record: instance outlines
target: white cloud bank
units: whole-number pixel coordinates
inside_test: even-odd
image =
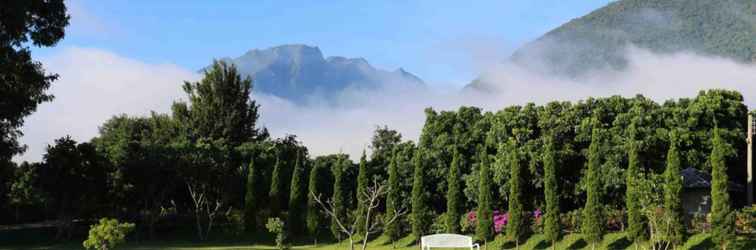
[[[488,110],[497,110],[506,106],[531,102],[542,103],[553,100],[578,100],[590,96],[604,96],[615,95],[632,96],[639,93],[658,101],[674,98],[695,96],[699,90],[715,88],[735,89],[741,92],[752,108],[756,103],[756,65],[741,65],[725,59],[704,57],[685,53],[661,56],[633,48],[629,52],[630,65],[626,71],[598,74],[588,80],[577,82],[533,74],[514,65],[497,65],[487,70],[483,77],[486,81],[495,83],[498,91],[494,93],[461,93],[456,90],[440,89],[431,83],[429,88],[411,88],[392,85],[379,91],[346,90],[336,103],[314,101],[307,105],[298,106],[282,99],[262,94],[254,94],[261,107],[261,117],[259,124],[268,128],[274,137],[294,133],[316,155],[343,152],[356,157],[367,147],[376,126],[386,125],[402,133],[405,139],[417,140],[424,121],[423,109],[430,106],[439,109],[455,109],[461,105],[476,105]],[[199,78],[192,71],[168,64],[147,64],[97,49],[71,48],[42,61],[51,72],[59,73],[61,77],[50,90],[57,97],[53,102],[40,105],[39,110],[27,119],[22,140],[30,148],[21,160],[40,160],[46,145],[56,138],[69,134],[80,141],[87,140],[96,135],[98,126],[111,116],[122,113],[134,115],[146,114],[150,111],[168,112],[171,102],[183,96],[179,87],[183,81]]]

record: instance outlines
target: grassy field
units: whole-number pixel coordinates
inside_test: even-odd
[[[222,250],[249,249],[272,250],[275,246],[268,240],[258,240],[259,243],[248,241],[225,239],[218,239],[207,242],[199,242],[192,240],[185,240],[173,238],[160,241],[140,241],[132,240],[117,249],[132,249],[136,250],[159,249],[190,250],[208,250],[215,249]],[[80,240],[61,243],[46,243],[42,241],[34,241],[33,236],[44,238],[48,232],[0,232],[0,250],[11,249],[83,249]],[[373,250],[407,250],[420,248],[412,242],[411,236],[395,242],[396,248],[383,236],[369,242],[368,249]],[[625,238],[624,233],[611,233],[606,235],[598,249],[636,249],[634,245]],[[348,241],[324,243],[317,245],[301,241],[293,246],[294,250],[304,249],[309,250],[349,250]],[[689,249],[693,250],[716,249],[707,234],[698,234],[690,237],[684,246],[677,249]],[[578,233],[564,236],[557,244],[557,249],[591,249]],[[519,247],[524,250],[537,249],[551,249],[549,244],[545,241],[543,235],[537,234],[532,236]],[[482,250],[514,249],[514,243],[505,241],[503,237],[497,237],[494,241],[490,242],[485,246],[481,247]],[[756,249],[756,236],[751,235],[747,236],[740,236],[736,247],[730,249]],[[361,246],[356,240],[355,248],[359,250]],[[645,244],[637,249],[648,249]]]

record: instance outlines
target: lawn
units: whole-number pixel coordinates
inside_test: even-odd
[[[238,240],[219,239],[204,243],[191,240],[173,238],[161,241],[138,241],[132,240],[117,249],[132,249],[136,250],[159,249],[190,250],[210,250],[214,249],[223,250],[264,249],[272,250],[276,248],[267,240],[263,240],[260,244]],[[0,250],[11,249],[83,249],[80,241],[73,241],[62,243],[49,243],[29,241],[32,237],[47,234],[43,232],[15,232],[11,235],[7,232],[0,232]],[[369,242],[368,249],[373,250],[401,250],[418,249],[410,237],[403,238],[395,243],[396,248],[383,236]],[[608,233],[598,249],[636,249],[634,245],[625,238],[624,233]],[[303,249],[310,250],[348,250],[348,241],[324,243],[316,246],[311,243],[300,242],[294,245],[293,250],[299,250]],[[557,244],[557,249],[591,249],[579,234],[571,234],[563,237]],[[707,234],[698,234],[690,237],[686,243],[681,249],[696,249],[700,250],[709,249],[715,249]],[[524,250],[537,249],[551,249],[543,235],[537,234],[532,236],[519,247]],[[486,246],[481,247],[482,250],[514,249],[514,244],[500,236]],[[756,236],[739,236],[738,247],[730,249],[756,249]],[[358,242],[354,247],[359,250],[361,246]],[[638,249],[648,249],[645,244]],[[16,242],[8,246],[8,242]],[[8,237],[15,238],[10,241]]]

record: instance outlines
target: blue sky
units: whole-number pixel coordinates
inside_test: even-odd
[[[148,63],[172,63],[190,69],[198,69],[209,63],[212,58],[241,55],[248,50],[292,43],[319,46],[326,56],[364,57],[374,66],[391,70],[402,67],[431,83],[463,85],[476,76],[481,62],[507,56],[516,47],[573,18],[578,17],[607,4],[609,0],[579,0],[567,1],[545,0],[467,1],[214,1],[139,1],[111,0],[107,1],[69,0],[68,4],[72,17],[72,23],[64,40],[56,48],[35,50],[43,56],[64,47],[81,47],[102,49],[130,58]]]

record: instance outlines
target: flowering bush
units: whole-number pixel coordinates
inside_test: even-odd
[[[543,231],[543,217],[542,219],[543,214],[542,210],[539,208],[534,211],[533,210],[532,216],[533,222],[531,226],[531,230],[534,232],[538,233],[542,233]]]
[[[497,210],[493,212],[493,214],[494,230],[497,234],[502,232],[508,221],[508,213],[501,213],[501,212]]]
[[[496,209],[493,213],[493,220],[494,232],[498,234],[504,231],[508,221],[509,217],[508,213],[504,213]],[[477,220],[477,215],[475,211],[471,211],[466,214],[462,220],[461,225],[463,232],[470,232],[474,231],[476,226]],[[534,226],[540,228],[542,223],[542,212],[540,209],[536,209],[532,214],[533,221],[538,225]]]
[[[471,211],[461,217],[460,226],[461,224],[461,231],[464,233],[472,233],[475,231],[476,225],[476,216],[475,211]]]
[[[736,211],[736,227],[739,232],[746,234],[756,232],[756,205],[749,207],[744,207],[743,209]]]

